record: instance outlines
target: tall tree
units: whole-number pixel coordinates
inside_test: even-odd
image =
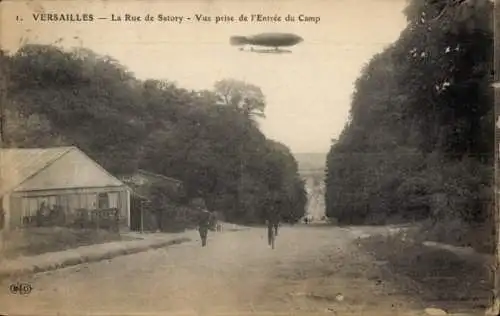
[[[375,55],[365,67],[356,83],[350,111],[350,119],[336,143],[331,146],[327,161],[327,184],[326,199],[328,216],[347,222],[384,222],[390,217],[413,218],[458,219],[469,222],[479,222],[488,220],[488,203],[493,197],[485,193],[492,185],[493,111],[490,85],[492,69],[492,4],[485,0],[446,1],[412,0],[406,9],[407,25],[396,42],[379,54]]]
[[[283,144],[278,151],[253,122],[256,116],[262,116],[265,108],[265,99],[259,87],[229,79],[218,83],[213,91],[195,91],[182,88],[168,80],[139,80],[122,65],[109,56],[100,56],[87,49],[64,51],[53,46],[37,45],[26,45],[13,55],[0,59],[7,64],[10,71],[8,137],[9,145],[18,147],[76,145],[110,171],[117,174],[128,174],[140,168],[182,180],[186,193],[185,202],[197,197],[204,199],[209,209],[221,211],[230,220],[242,222],[259,222],[263,200],[271,187],[288,200],[295,198],[291,192],[300,192],[301,184],[295,177],[294,158],[287,153]],[[174,213],[171,209],[162,207],[166,198],[159,188],[154,201],[162,215]],[[294,215],[304,211],[300,202],[294,204]],[[268,177],[271,170],[278,178]],[[222,92],[228,103],[221,102]]]
[[[237,80],[231,79],[225,79],[215,83],[214,87],[216,95],[219,99],[220,104],[234,107],[240,110],[247,118],[264,117],[265,107],[265,98],[260,88],[252,84]]]

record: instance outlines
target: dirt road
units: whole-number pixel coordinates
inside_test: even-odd
[[[278,236],[276,250],[267,247],[265,228],[255,228],[240,232],[212,233],[207,248],[202,248],[197,241],[167,248],[121,257],[106,261],[73,267],[9,281],[30,282],[34,289],[28,296],[11,295],[8,290],[8,281],[0,286],[0,307],[2,313],[56,314],[54,312],[111,314],[182,313],[205,315],[245,313],[323,313],[331,315],[421,315],[422,308],[409,297],[402,296],[389,280],[383,279],[383,273],[375,260],[357,246],[356,241],[359,231],[335,227],[319,227],[296,226],[282,228]]]

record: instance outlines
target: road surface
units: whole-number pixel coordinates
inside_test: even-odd
[[[265,228],[254,228],[238,232],[211,233],[207,248],[202,248],[196,241],[161,249],[120,257],[110,260],[82,265],[3,282],[0,292],[0,312],[9,314],[52,314],[59,313],[122,314],[182,314],[205,315],[247,313],[302,313],[310,312],[336,315],[421,315],[422,308],[410,298],[399,293],[395,285],[385,278],[375,260],[357,246],[356,237],[360,234],[350,229],[334,227],[312,227],[301,225],[292,227],[281,227],[274,251],[268,247]],[[28,296],[13,295],[8,292],[8,283],[13,281],[30,282],[34,289]]]

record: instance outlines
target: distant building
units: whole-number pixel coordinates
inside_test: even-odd
[[[130,189],[122,182],[106,171],[98,164],[76,147],[55,147],[57,148],[0,149],[0,204],[5,215],[4,229],[11,229],[17,227],[22,227],[33,218],[41,207],[51,207],[55,206],[64,211],[66,223],[74,220],[76,211],[80,209],[89,210],[118,209],[120,226],[130,226]]]
[[[153,187],[160,187],[164,196],[172,201],[172,205],[181,200],[185,194],[183,182],[179,180],[159,174],[140,169],[131,174],[121,176],[120,179],[132,189],[131,197],[130,226],[131,230],[155,230],[159,228],[157,223],[158,219],[155,214],[155,209],[151,208],[149,202],[153,201]],[[141,210],[143,213],[141,216]]]
[[[325,190],[324,177],[324,173],[323,169],[309,169],[305,170],[299,170],[302,179],[304,182],[307,195],[307,200],[305,217],[312,221],[321,220],[326,214],[326,210],[324,198]]]
[[[151,187],[156,184],[161,184],[164,188],[168,190],[168,194],[174,197],[179,196],[183,194],[183,184],[180,180],[169,177],[159,174],[140,169],[135,172],[131,174],[122,176],[119,178],[130,187],[131,187],[135,195],[139,195],[145,198],[149,198],[150,194]]]

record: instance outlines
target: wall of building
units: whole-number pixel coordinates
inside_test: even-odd
[[[104,188],[89,188],[75,189],[51,190],[28,192],[15,192],[9,198],[9,214],[9,227],[15,227],[22,226],[24,216],[34,216],[44,202],[48,208],[55,206],[63,207],[68,223],[75,219],[76,210],[81,209],[93,210],[101,208],[119,208],[123,226],[127,226],[129,214],[129,201],[127,189],[123,187],[108,187]]]

